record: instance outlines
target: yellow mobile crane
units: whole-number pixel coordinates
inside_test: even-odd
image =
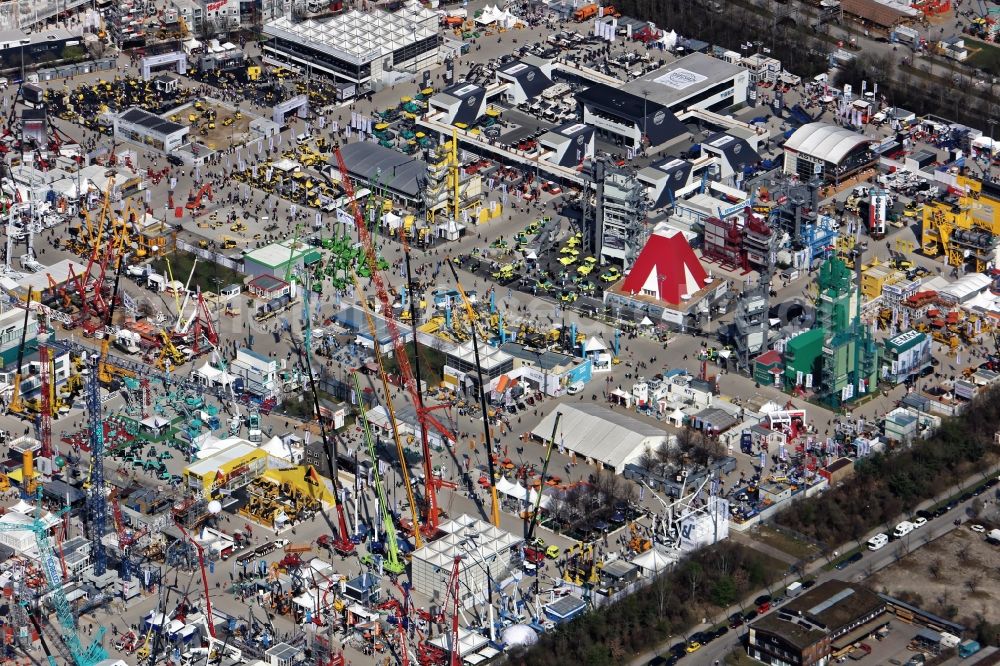
[[[18,357],[15,372],[12,396],[8,406],[8,413],[20,414],[24,411],[24,407],[20,392],[21,374],[26,337],[27,328],[30,312],[30,305],[32,301],[32,288],[29,286],[25,304],[25,313],[20,344],[18,351]]]
[[[455,280],[455,284],[465,307],[467,316],[471,326],[475,326],[484,343],[488,337],[488,333],[483,327],[479,318],[479,314],[472,305],[458,278],[456,269],[454,267],[454,263],[449,256],[447,263],[452,273]]]
[[[384,367],[380,346],[377,342],[373,347],[376,361],[385,397],[385,405],[390,421],[400,463],[401,471],[413,522],[414,545],[416,549],[422,548],[422,540],[418,507],[413,492],[413,485],[410,480],[409,469],[404,449],[398,430],[394,409],[392,404],[390,387]],[[374,340],[378,341],[378,335],[375,324],[366,300],[362,298],[360,302]],[[351,272],[357,294],[364,294],[356,274]]]

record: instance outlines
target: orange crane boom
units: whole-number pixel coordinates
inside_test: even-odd
[[[432,533],[437,532],[439,509],[437,503],[429,446],[428,433],[431,426],[445,438],[455,442],[455,436],[431,414],[429,409],[424,406],[420,387],[415,380],[403,340],[392,312],[392,302],[378,267],[375,246],[354,193],[354,189],[339,146],[334,151],[346,196],[351,203],[352,211],[359,238],[366,255],[371,271],[371,279],[375,287],[392,340],[395,357],[405,386],[417,411],[417,418],[421,428],[424,463],[426,513],[425,528]]]

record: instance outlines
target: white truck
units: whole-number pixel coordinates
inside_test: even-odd
[[[897,525],[892,535],[896,538],[901,538],[907,535],[913,531],[914,527],[913,523],[907,521],[903,521]]]

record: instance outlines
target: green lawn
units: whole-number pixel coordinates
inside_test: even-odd
[[[242,284],[245,276],[235,271],[203,259],[199,259],[192,278],[190,288],[200,287],[203,292],[216,292],[219,286],[225,286],[229,284]],[[171,271],[167,271],[167,261],[163,258],[153,259],[152,266],[154,270],[170,279],[171,273],[174,279],[186,284],[192,268],[196,255],[178,250],[168,256]]]
[[[811,561],[819,554],[819,550],[814,545],[785,534],[765,525],[759,527],[754,534],[754,538],[772,547],[787,553],[799,560]]]
[[[966,45],[970,52],[970,55],[966,62],[974,67],[982,69],[994,75],[1000,74],[1000,47],[992,44],[970,39],[966,41]]]
[[[441,384],[443,367],[445,363],[445,354],[440,351],[418,343],[418,348],[420,356],[420,368],[421,378],[428,388],[436,387]],[[395,358],[385,359],[385,368],[387,373],[392,374],[398,372],[398,365]],[[410,342],[405,345],[411,368],[416,373],[413,354],[413,344]]]

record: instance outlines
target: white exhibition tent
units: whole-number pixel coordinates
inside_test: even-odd
[[[500,10],[496,5],[487,5],[475,19],[476,23],[483,25],[487,25],[496,24],[505,28],[512,28],[518,22],[518,18],[511,13],[509,9]]]
[[[597,353],[607,351],[607,346],[599,339],[595,336],[590,337],[584,345],[584,352],[588,354],[593,353]]]
[[[655,576],[668,570],[677,562],[678,558],[664,553],[654,547],[633,559],[632,563],[636,565],[642,569],[646,575]]]

